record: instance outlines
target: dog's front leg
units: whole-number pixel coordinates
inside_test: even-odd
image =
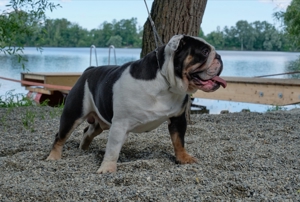
[[[183,114],[177,117],[174,117],[170,118],[170,123],[168,126],[169,131],[173,145],[175,153],[176,158],[176,162],[182,164],[194,163],[197,162],[197,159],[187,153],[184,147],[184,138],[187,126],[187,122],[186,120],[185,113],[183,113]]]
[[[105,155],[100,167],[97,172],[98,173],[112,173],[116,172],[117,168],[117,159],[118,161],[120,151],[127,137],[127,132],[124,127],[123,127],[119,124],[112,124],[111,128],[110,128],[108,140],[106,147]]]

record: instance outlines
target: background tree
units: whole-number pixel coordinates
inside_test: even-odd
[[[223,37],[224,35],[225,44],[223,49],[228,49],[235,50],[239,49],[240,45],[239,41],[240,41],[237,37],[237,29],[234,27],[230,27],[225,26],[224,28],[224,32]],[[209,40],[207,41],[211,43],[212,44],[214,44],[214,42]]]
[[[137,36],[138,31],[137,28],[137,18],[132,18],[130,19],[123,19],[117,22],[114,26],[114,35],[122,36],[122,45],[128,47],[134,47],[136,43],[137,45],[139,40],[139,39]]]
[[[218,26],[217,30],[203,36],[202,37],[215,46],[218,50],[245,50],[268,51],[297,51],[293,41],[285,32],[281,30],[277,30],[275,26],[265,21],[256,21],[252,23],[245,21],[238,21],[235,26],[229,27],[225,26],[222,31]]]
[[[163,1],[159,0],[154,0],[151,10],[151,17],[155,24],[158,34],[161,38],[163,44],[166,44],[173,35],[179,34],[183,34],[197,36],[199,35],[200,27],[204,13],[207,2],[207,0],[187,0],[181,1],[167,0]],[[142,46],[141,57],[143,57],[147,54],[155,49],[156,47],[155,41],[151,24],[148,18],[144,25],[144,28]],[[190,121],[190,106],[186,113],[187,120]]]
[[[25,38],[28,36],[35,35],[36,33],[37,27],[45,18],[45,11],[49,9],[51,11],[58,6],[46,0],[10,0],[7,6],[7,10],[2,11],[0,14],[0,53],[3,52],[6,54],[18,54],[19,60],[23,59],[20,53],[22,53],[24,46],[24,41],[20,40],[20,37]]]
[[[105,47],[110,45],[114,45],[116,47],[140,47],[141,43],[141,32],[137,27],[137,18],[132,18],[130,19],[123,19],[119,21],[114,20],[110,23],[105,21],[100,25],[99,29],[94,29],[91,31],[93,40],[92,38],[92,44],[93,44],[100,47]],[[116,42],[118,44],[113,44]]]
[[[114,35],[116,36],[111,36],[107,43],[105,44],[108,46],[113,45],[115,45],[113,46],[117,48],[122,47],[122,37],[118,35]]]
[[[285,30],[286,30],[286,38],[290,43],[291,41],[289,48],[293,50],[299,50],[300,46],[300,0],[292,0],[291,4],[287,7],[286,12],[276,12],[274,15],[276,18],[283,21]],[[287,69],[290,71],[300,71],[300,56],[298,59],[289,63]],[[300,78],[299,74],[294,74],[293,73],[292,78]]]
[[[151,10],[151,16],[155,24],[158,34],[161,38],[163,43],[167,43],[172,36],[178,34],[185,34],[189,35],[198,36],[199,34],[199,28],[201,24],[207,2],[207,0],[190,0],[178,1],[168,0],[162,1],[158,0],[154,0]],[[152,28],[149,19],[144,23],[144,29],[143,36],[141,57],[152,51],[156,48]]]
[[[202,38],[206,38],[206,40],[210,41],[214,41],[213,46],[217,49],[224,49],[225,40],[224,35],[225,34],[221,31],[219,26],[218,26],[216,31],[214,31],[210,33],[205,37],[206,36],[202,36]]]
[[[296,46],[299,48],[300,46],[300,0],[292,0],[291,4],[287,7],[286,12],[281,11],[277,12],[274,13],[274,17],[283,22],[284,26],[289,38],[294,41]]]
[[[284,14],[284,22],[286,26],[287,33],[294,37],[296,41],[298,46],[300,46],[300,0],[293,0],[289,6],[288,6],[286,11]]]
[[[244,50],[245,47],[248,50],[252,50],[253,48],[253,46],[256,36],[255,30],[253,28],[247,21],[241,20],[236,23],[236,32],[238,39],[239,37],[240,45],[241,49],[239,50]]]

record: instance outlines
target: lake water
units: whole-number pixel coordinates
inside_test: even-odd
[[[25,64],[27,70],[23,70],[16,57],[0,54],[0,76],[7,77],[16,79],[20,79],[20,74],[22,71],[39,72],[81,72],[89,66],[90,62],[90,48],[44,48],[41,54],[34,48],[26,48],[24,52],[25,55],[28,60]],[[218,51],[222,58],[224,65],[222,76],[230,76],[249,77],[289,72],[288,63],[299,58],[300,53],[276,52],[224,51]],[[203,99],[196,99],[195,103],[206,106],[210,113],[214,114],[218,113],[222,110],[228,110],[231,112],[238,112],[244,109],[250,109],[251,111],[264,112],[268,110],[271,106],[265,105],[254,104],[223,101]],[[126,62],[139,59],[141,49],[116,49],[117,64],[122,64]],[[0,80],[0,96],[4,96],[7,91],[14,90],[13,93],[27,93],[24,88],[18,83],[2,80]],[[108,48],[97,48],[98,65],[106,65],[108,62]],[[93,51],[92,60],[92,65],[96,65],[95,57]],[[113,52],[111,52],[111,56],[110,63],[114,64]],[[286,76],[271,77],[274,78],[285,78]],[[292,108],[296,106],[289,106],[286,108]]]

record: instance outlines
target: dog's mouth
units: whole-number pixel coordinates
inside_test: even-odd
[[[206,80],[201,79],[198,73],[194,73],[190,75],[192,80],[193,80],[194,84],[198,86],[214,85],[218,85],[218,89],[220,85],[221,86],[224,88],[228,85],[227,84],[225,80],[218,76],[215,76],[210,79]]]
[[[211,92],[217,90],[221,85],[224,89],[227,85],[226,81],[220,77],[218,76],[221,74],[223,66],[219,55],[217,55],[206,69],[203,70],[202,67],[194,69],[194,71],[189,74],[190,80],[191,81],[192,81],[194,85],[196,85],[198,89],[208,92]]]

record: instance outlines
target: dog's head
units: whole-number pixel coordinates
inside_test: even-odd
[[[171,86],[176,86],[180,85],[179,88],[187,93],[193,93],[199,89],[206,92],[212,92],[216,90],[221,86],[225,88],[227,82],[219,77],[221,73],[223,68],[223,64],[220,55],[216,53],[215,48],[204,40],[200,38],[196,37],[181,35],[174,35],[165,47],[165,56],[166,62],[163,67],[165,70],[165,74]],[[181,82],[177,81],[181,80]]]

